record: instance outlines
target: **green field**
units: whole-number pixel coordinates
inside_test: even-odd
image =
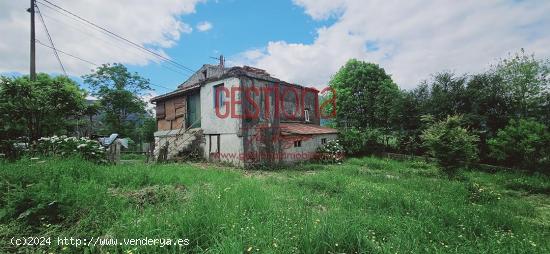
[[[99,166],[77,159],[63,160],[22,160],[17,163],[0,163],[0,252],[89,253],[179,253],[185,252],[232,253],[250,252],[257,253],[478,253],[550,253],[550,179],[545,176],[509,172],[489,173],[470,171],[458,180],[451,180],[439,174],[435,166],[421,162],[400,162],[368,157],[360,159],[349,159],[341,165],[325,165],[307,164],[292,170],[266,171],[249,171],[207,164],[125,164],[117,166]],[[57,246],[57,237],[148,238],[188,238],[190,245],[182,247],[94,246]],[[52,237],[51,246],[17,248],[9,244],[11,237],[39,236]]]

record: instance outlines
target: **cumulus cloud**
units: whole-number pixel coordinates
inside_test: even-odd
[[[233,59],[235,63],[254,65],[268,70],[273,74],[281,78],[306,85],[322,86],[327,84],[331,76],[351,57],[379,64],[387,70],[402,88],[412,88],[435,72],[446,70],[461,72],[474,72],[483,71],[491,62],[523,48],[539,57],[550,57],[550,33],[546,32],[550,24],[550,1],[514,1],[488,0],[484,1],[472,0],[455,1],[417,0],[412,1],[386,0],[294,0],[294,3],[304,8],[304,12],[316,20],[335,18],[334,24],[319,28],[314,42],[310,44],[290,43],[283,41],[271,41],[263,48],[250,50],[240,54]]]
[[[49,1],[137,43],[165,56],[164,49],[174,46],[182,34],[192,33],[192,26],[179,20],[180,16],[195,12],[196,5],[206,0],[158,0],[153,2],[145,0],[122,0],[118,1],[98,0],[87,0],[71,1],[49,0]],[[129,64],[145,65],[157,59],[149,54],[140,51],[72,18],[46,6],[39,1],[39,6],[56,46],[61,50],[98,64],[110,62],[118,62]],[[27,73],[29,64],[29,14],[25,11],[28,7],[28,1],[0,1],[0,33],[3,37],[0,41],[0,72],[18,72]],[[37,44],[37,71],[44,72],[60,72],[60,68],[53,55],[52,50]],[[69,74],[79,75],[89,72],[94,66],[61,54],[60,56]],[[37,14],[36,19],[36,27],[37,39],[47,45],[49,44],[40,20]]]
[[[212,29],[213,27],[212,23],[211,23],[207,21],[203,21],[205,22],[200,22],[196,27],[199,31],[204,32]]]

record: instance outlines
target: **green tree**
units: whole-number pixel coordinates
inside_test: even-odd
[[[336,118],[338,127],[375,128],[382,128],[387,130],[393,128],[392,124],[396,118],[398,113],[398,100],[400,93],[398,86],[394,83],[389,75],[381,68],[378,65],[357,60],[351,59],[336,73],[330,82],[330,86],[337,92],[337,114]]]
[[[143,141],[151,143],[155,142],[154,141],[154,134],[157,130],[157,120],[153,117],[149,116],[144,118],[143,123],[141,127],[141,134],[143,138]]]
[[[444,120],[436,122],[432,122],[429,127],[425,130],[421,136],[429,154],[434,157],[442,168],[449,176],[453,176],[462,165],[467,164],[476,160],[478,152],[476,143],[480,140],[476,135],[471,133],[468,129],[462,127],[462,116],[449,116]]]
[[[4,77],[0,78],[0,113],[2,124],[1,132],[4,139],[9,139],[20,136],[28,136],[31,140],[35,140],[43,136],[49,136],[55,134],[69,134],[73,131],[71,122],[84,108],[86,93],[72,80],[66,77],[62,76],[53,77],[47,74],[41,73],[37,75],[37,81],[31,82],[27,76],[12,78]]]
[[[491,156],[501,162],[508,166],[518,166],[532,170],[544,168],[545,171],[550,170],[550,137],[550,133],[547,126],[541,123],[531,120],[522,119],[520,120],[511,120],[508,126],[498,132],[497,136],[488,142],[491,152]]]
[[[523,49],[520,53],[503,60],[493,67],[492,72],[501,78],[507,94],[509,94],[509,98],[512,108],[514,116],[518,118],[534,117],[540,120],[544,114],[549,114],[549,112],[545,112],[545,104],[547,104],[547,95],[550,88],[550,60],[539,60],[535,59],[534,55],[527,55]]]
[[[150,90],[149,81],[138,74],[129,72],[127,68],[121,64],[116,63],[114,64],[105,64],[99,67],[90,74],[83,76],[84,82],[90,86],[93,95],[98,97],[104,116],[103,122],[105,126],[105,134],[110,133],[117,133],[123,136],[131,137],[135,139],[138,134],[136,130],[137,121],[146,112],[145,108],[146,104],[140,97],[146,91]]]
[[[458,76],[451,72],[441,72],[434,75],[432,79],[426,82],[424,85],[429,95],[423,106],[426,111],[424,114],[430,114],[439,120],[447,119],[447,116],[459,114],[464,114],[468,112],[468,95],[466,91],[466,86],[467,76]]]
[[[83,115],[87,117],[88,121],[87,136],[91,136],[94,132],[96,127],[97,127],[94,123],[94,116],[97,116],[101,111],[101,106],[99,103],[95,102],[90,104],[89,104],[84,108]]]

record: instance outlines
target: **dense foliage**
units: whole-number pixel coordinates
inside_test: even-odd
[[[38,141],[32,152],[36,155],[51,157],[68,157],[78,155],[85,159],[98,163],[106,163],[105,148],[97,141],[82,137],[81,138],[62,136],[53,136],[51,137],[41,137]]]
[[[357,128],[353,127],[351,128],[343,129],[340,133],[340,139],[345,151],[349,155],[363,155],[376,153],[381,151],[384,149],[383,138],[384,137],[383,133],[380,129],[366,128]]]
[[[445,120],[433,123],[422,133],[422,138],[425,146],[428,150],[428,154],[435,158],[444,171],[451,176],[455,175],[457,169],[464,165],[476,160],[478,155],[477,144],[479,138],[462,126],[462,116],[450,116]]]
[[[496,136],[488,141],[492,157],[509,165],[527,168],[537,168],[550,170],[550,132],[547,126],[532,120],[526,120],[522,119],[518,121],[512,120],[508,126],[498,132]]]
[[[327,163],[340,163],[343,161],[344,157],[344,152],[345,152],[343,147],[338,140],[330,140],[325,144],[319,147],[318,148],[316,152],[317,152],[318,159],[320,162]]]
[[[124,137],[129,137],[136,141],[142,137],[139,128],[147,114],[146,107],[146,103],[141,97],[146,91],[150,90],[149,81],[135,73],[131,73],[123,64],[104,64],[96,69],[90,74],[83,76],[84,82],[89,85],[93,95],[98,97],[100,106],[103,113],[103,117],[102,122],[104,127],[101,134],[107,135],[113,133],[117,133]]]
[[[429,126],[422,121],[422,116],[431,115],[435,121],[446,121],[448,116],[462,115],[462,122],[479,136],[477,144],[480,162],[503,165],[510,167],[519,165],[509,158],[505,159],[496,151],[497,133],[511,123],[516,123],[524,119],[531,119],[547,127],[550,126],[550,61],[536,59],[533,55],[528,55],[523,51],[500,61],[484,73],[465,75],[460,75],[450,72],[438,72],[411,91],[400,91],[395,87],[389,75],[376,65],[355,60],[351,60],[335,75],[330,84],[337,91],[337,116],[336,127],[340,129],[342,142],[347,153],[356,154],[372,153],[378,151],[395,151],[408,154],[423,155],[427,152],[422,140],[422,134]],[[539,149],[537,156],[544,160],[550,156],[548,149]],[[539,167],[531,167],[525,168],[531,170],[548,168],[548,164],[538,163]],[[378,131],[378,137],[366,139],[374,130]],[[497,142],[505,146],[514,146],[509,142]],[[501,146],[498,150],[515,149],[511,147],[505,148]],[[373,144],[364,140],[377,140]],[[489,140],[495,143],[489,147]]]
[[[35,140],[43,136],[69,134],[75,131],[75,124],[74,119],[81,114],[85,104],[85,91],[81,90],[77,84],[69,78],[62,76],[53,77],[47,74],[39,73],[36,81],[31,82],[28,76],[14,77],[0,77],[0,140],[6,140],[24,136],[32,140]]]
[[[337,97],[337,112],[336,121],[338,126],[346,127],[367,128],[390,128],[392,123],[396,118],[396,111],[398,100],[400,93],[398,87],[386,72],[376,64],[368,63],[352,59],[345,64],[334,76],[330,82],[330,87],[336,91]]]

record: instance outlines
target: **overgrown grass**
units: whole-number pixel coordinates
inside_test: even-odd
[[[284,170],[274,172],[264,171],[246,171],[204,164],[190,164],[97,166],[77,159],[36,161],[26,160],[15,163],[0,164],[0,252],[22,251],[116,253],[175,253],[186,252],[229,253],[250,252],[273,253],[357,253],[448,252],[471,253],[485,252],[498,253],[550,253],[549,179],[543,175],[531,176],[514,173],[500,173],[466,172],[463,180],[452,180],[440,175],[433,165],[420,162],[401,162],[367,157],[350,159],[341,165],[303,165],[300,171]],[[111,247],[87,246],[62,248],[55,243],[57,237],[73,237],[136,238],[189,238],[190,244],[185,247],[146,247],[124,246]],[[9,245],[9,239],[15,236],[52,236],[52,246],[18,248]]]
[[[145,154],[131,153],[122,153],[121,155],[121,159],[124,160],[139,160],[144,161],[148,158],[147,157]]]

